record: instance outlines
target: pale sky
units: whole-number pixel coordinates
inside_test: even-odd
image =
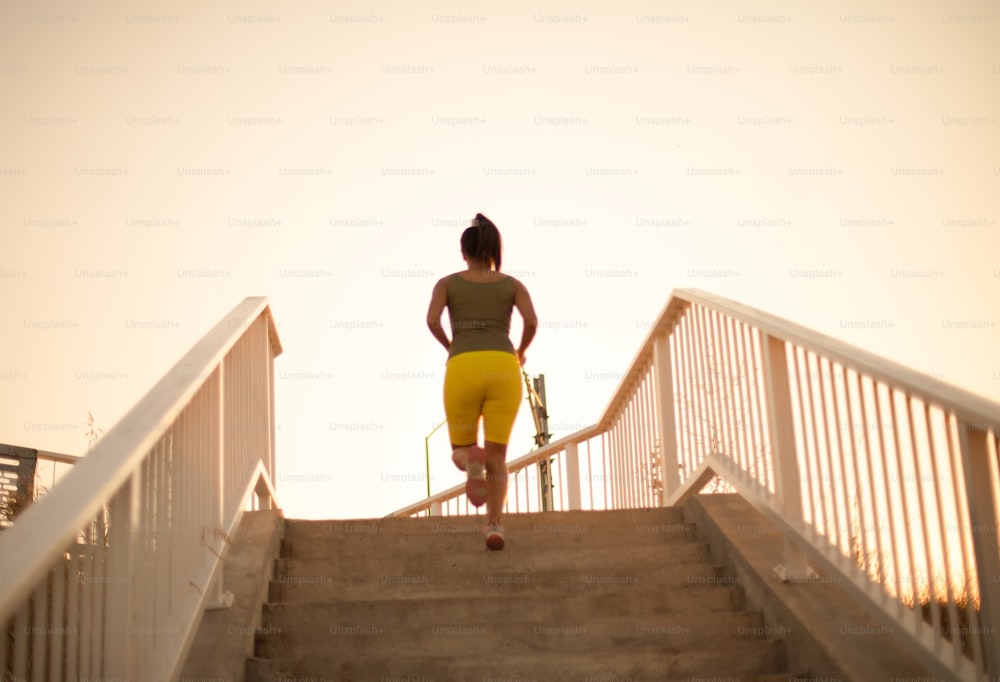
[[[1000,400],[1000,42],[1000,10],[994,2],[776,2],[458,3],[152,3],[41,3],[18,0],[0,5],[0,300],[7,325],[0,339],[0,442],[72,454],[85,453],[87,411],[106,431],[219,319],[247,295],[269,295],[285,354],[276,361],[277,495],[289,518],[380,517],[425,495],[424,437],[442,420],[441,391],[445,354],[423,325],[431,289],[437,278],[461,268],[458,237],[476,211],[493,218],[504,236],[504,266],[532,292],[541,326],[525,368],[546,376],[551,430],[557,438],[595,422],[672,289],[694,286],[761,308],[995,400]],[[442,429],[432,440],[431,485],[435,493],[459,482]],[[532,449],[533,425],[525,402],[512,436],[511,459]]]

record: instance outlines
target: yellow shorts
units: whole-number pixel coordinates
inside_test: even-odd
[[[476,443],[479,420],[482,416],[485,440],[502,444],[508,443],[522,397],[522,381],[521,368],[516,355],[502,351],[487,350],[463,352],[451,357],[447,362],[444,380],[444,404],[450,439],[453,446],[466,446]]]

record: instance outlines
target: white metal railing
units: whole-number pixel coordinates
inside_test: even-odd
[[[998,461],[999,405],[780,318],[700,290],[674,290],[598,422],[508,463],[511,474],[507,512],[539,511],[535,463],[550,458],[556,484],[555,509],[601,509],[679,504],[716,476],[753,503],[786,538],[785,557],[775,570],[786,580],[807,579],[812,567],[834,577],[887,625],[903,635],[928,666],[944,679],[983,682],[1000,680],[1000,478]],[[397,516],[432,514],[475,514],[460,485],[392,513]]]
[[[80,460],[80,456],[62,454],[49,451],[38,451],[37,455],[35,479],[35,499],[42,497],[48,490],[52,489],[58,479]]]
[[[228,541],[249,504],[269,509],[274,501],[274,360],[282,351],[266,297],[248,297],[209,332],[39,501],[31,506],[0,537],[0,680],[176,680],[203,610],[232,598],[222,592],[222,562]]]

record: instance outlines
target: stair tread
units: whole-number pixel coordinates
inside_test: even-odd
[[[783,643],[779,640],[739,640],[710,642],[704,647],[677,650],[662,646],[637,647],[624,649],[619,646],[564,652],[539,651],[510,654],[500,653],[495,641],[484,642],[485,651],[481,654],[449,655],[420,654],[395,656],[375,655],[354,655],[346,657],[337,653],[314,652],[306,659],[266,659],[255,657],[248,661],[248,682],[267,679],[266,675],[328,675],[339,681],[379,679],[379,676],[439,680],[486,680],[490,678],[536,680],[579,680],[583,682],[606,679],[620,681],[721,676],[722,680],[739,679],[748,681],[759,675],[774,673],[776,659],[781,660]]]
[[[680,509],[673,507],[606,510],[582,510],[514,513],[503,514],[502,522],[506,528],[515,529],[530,528],[537,525],[567,528],[577,525],[593,527],[621,524],[687,524]],[[318,519],[286,519],[286,531],[298,532],[304,529],[327,527],[335,534],[377,534],[404,528],[408,533],[441,531],[451,527],[465,527],[471,532],[478,532],[486,525],[484,513],[472,515],[367,518],[322,520]]]
[[[629,614],[583,618],[578,615],[557,618],[521,613],[512,620],[492,619],[486,614],[457,619],[439,618],[395,620],[354,615],[342,619],[333,614],[301,614],[300,618],[274,621],[270,619],[256,639],[256,654],[304,654],[321,649],[328,654],[335,652],[352,657],[380,652],[387,656],[426,655],[465,655],[477,651],[487,654],[498,642],[502,642],[505,655],[547,651],[554,653],[571,651],[584,652],[615,647],[638,650],[650,648],[676,652],[719,647],[728,642],[756,641],[768,638],[755,613],[690,611],[654,614]]]
[[[497,571],[480,573],[458,572],[451,574],[432,573],[378,576],[364,575],[334,577],[321,575],[284,577],[271,582],[270,601],[276,603],[311,601],[369,600],[379,598],[423,600],[460,596],[465,598],[494,596],[498,592],[535,595],[538,599],[557,599],[576,594],[595,594],[616,593],[626,595],[653,587],[665,591],[673,591],[682,597],[685,590],[691,596],[713,592],[728,596],[736,586],[729,577],[717,577],[711,569],[703,566],[681,571],[676,566],[662,565],[655,568],[637,571],[628,567],[608,570],[590,569],[571,571],[554,569],[543,571]]]
[[[559,599],[539,600],[538,595],[513,592],[500,588],[488,596],[472,599],[467,595],[451,592],[432,600],[414,599],[399,599],[383,595],[367,599],[350,598],[337,600],[317,601],[270,602],[264,605],[264,616],[279,616],[284,613],[299,613],[310,610],[326,613],[333,611],[344,613],[384,612],[398,615],[410,613],[426,614],[432,603],[435,610],[450,613],[458,613],[473,609],[507,609],[508,613],[518,609],[548,604],[554,614],[581,610],[590,618],[595,613],[609,613],[686,612],[693,609],[713,612],[734,610],[729,589],[708,585],[693,587],[680,591],[663,590],[658,586],[648,585],[629,594],[630,599],[624,599],[621,592],[613,590],[580,592],[562,595]]]
[[[417,553],[430,553],[480,550],[484,548],[483,526],[447,526],[441,531],[410,531],[342,533],[320,525],[309,530],[293,526],[287,530],[282,545],[282,556],[323,556],[337,554],[365,554],[373,552],[405,551]],[[593,548],[607,551],[647,546],[668,547],[694,540],[694,530],[687,524],[645,524],[586,526],[579,524],[537,524],[527,527],[505,525],[508,549],[552,550]],[[646,530],[650,528],[665,530]]]
[[[440,547],[400,550],[384,547],[342,552],[330,547],[302,547],[300,552],[294,547],[274,564],[279,568],[300,566],[313,571],[320,566],[324,571],[355,567],[360,570],[390,566],[421,566],[444,569],[458,567],[495,570],[499,568],[512,567],[522,570],[554,566],[579,567],[612,567],[619,565],[651,566],[669,561],[673,564],[698,563],[710,566],[703,544],[690,542],[680,543],[673,546],[647,545],[617,547],[613,552],[598,546],[525,548],[514,539],[510,539],[502,551],[487,551],[483,539],[478,538],[451,548]]]

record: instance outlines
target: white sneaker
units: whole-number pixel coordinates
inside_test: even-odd
[[[503,549],[505,545],[504,531],[501,525],[494,523],[487,526],[485,530],[485,535],[487,547],[491,550],[499,551]]]

